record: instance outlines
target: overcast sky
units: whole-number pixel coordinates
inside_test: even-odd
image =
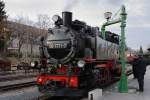
[[[144,49],[146,49],[150,43],[150,13],[149,9],[150,9],[149,3],[150,5],[150,0],[3,0],[6,4],[6,10],[9,17],[14,18],[19,15],[27,16],[32,20],[36,21],[38,19],[35,17],[39,14],[47,14],[50,16],[54,16],[52,15],[57,14],[61,15],[61,12],[65,10],[74,12],[73,13],[73,18],[85,21],[88,24],[94,26],[98,26],[100,27],[105,20],[103,14],[104,12],[109,11],[113,13],[114,14],[119,10],[122,4],[126,5],[128,16],[127,20],[126,37],[126,41],[128,46],[133,48],[134,49],[139,49],[140,45],[142,45]],[[120,29],[119,24],[115,25],[108,28],[107,29],[117,33],[120,34]]]

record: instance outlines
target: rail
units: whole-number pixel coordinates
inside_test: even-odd
[[[23,83],[17,84],[16,84],[4,86],[0,86],[0,92],[4,91],[13,90],[24,88],[36,85],[36,82],[34,81],[30,82]]]
[[[26,74],[35,73],[39,73],[39,71],[37,70],[17,70],[13,71],[14,70],[10,71],[0,71],[0,75],[7,75],[11,74],[9,75],[16,74],[24,74],[22,73]]]
[[[31,75],[24,75],[10,76],[4,76],[0,77],[0,82],[10,81],[23,79],[28,78],[33,78],[37,76],[38,75],[33,75],[35,74]]]

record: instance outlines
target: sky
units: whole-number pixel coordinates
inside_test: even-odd
[[[134,49],[139,49],[141,44],[144,50],[146,50],[150,44],[150,14],[149,10],[150,8],[149,3],[150,5],[150,0],[2,0],[5,2],[7,14],[10,18],[15,18],[20,15],[24,16],[28,16],[30,20],[36,21],[37,19],[37,15],[40,14],[46,14],[52,17],[53,15],[58,14],[61,16],[61,12],[64,11],[72,11],[73,13],[73,19],[78,19],[82,21],[84,21],[88,24],[92,26],[96,26],[101,27],[102,24],[106,21],[104,18],[104,12],[108,11],[113,13],[114,16],[117,13],[121,7],[121,5],[125,5],[126,7],[127,13],[126,34],[126,42],[128,46]],[[119,24],[108,27],[107,29],[118,34],[120,34],[120,24]],[[119,18],[119,13],[118,15],[113,17],[114,19]]]

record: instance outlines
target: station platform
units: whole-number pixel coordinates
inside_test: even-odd
[[[138,84],[137,79],[133,79],[133,75],[130,75],[128,78],[128,93],[119,93],[118,90],[119,82],[118,82],[103,90],[103,94],[101,98],[97,99],[100,100],[150,100],[150,66],[147,66],[147,70],[145,75],[144,84],[144,92],[141,93],[137,91],[138,87]],[[83,99],[86,100],[88,99]]]

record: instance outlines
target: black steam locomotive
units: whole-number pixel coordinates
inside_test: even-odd
[[[62,15],[62,19],[59,15],[54,15],[52,19],[55,23],[54,27],[49,29],[46,37],[42,37],[41,40],[40,54],[41,56],[41,64],[40,66],[45,68],[45,72],[39,75],[37,81],[37,83],[41,92],[46,91],[52,91],[50,92],[52,96],[60,96],[81,95],[81,91],[86,91],[86,92],[94,88],[99,87],[100,87],[107,84],[112,81],[113,77],[116,76],[120,75],[120,65],[116,62],[118,62],[119,54],[119,36],[116,34],[108,31],[105,35],[106,39],[103,39],[98,27],[92,27],[88,25],[84,22],[77,20],[72,21],[72,13],[70,12],[63,12]]]

